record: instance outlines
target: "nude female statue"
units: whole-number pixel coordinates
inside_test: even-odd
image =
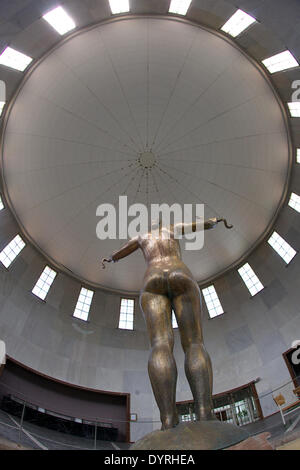
[[[201,420],[214,419],[212,404],[212,371],[210,358],[204,346],[201,325],[201,295],[199,287],[192,274],[182,261],[179,241],[174,237],[175,229],[180,230],[182,235],[197,231],[199,227],[198,222],[166,227],[160,226],[155,236],[150,232],[132,239],[108,259],[104,258],[101,262],[104,268],[104,262],[116,262],[140,248],[143,252],[147,267],[140,296],[140,305],[145,318],[150,339],[151,349],[148,365],[149,376],[156,401],[160,411],[160,417],[162,424],[162,429],[167,429],[178,425],[178,418],[176,410],[176,392],[177,370],[173,354],[174,338],[171,317],[172,309],[174,310],[181,338],[181,342],[185,356],[185,372],[194,400],[196,419]],[[223,219],[212,218],[204,222],[204,229],[212,229],[222,220],[227,228],[233,228]]]

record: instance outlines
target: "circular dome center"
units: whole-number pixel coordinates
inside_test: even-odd
[[[150,169],[154,167],[156,163],[156,158],[152,151],[147,151],[140,154],[137,160],[138,165],[143,168],[146,169]]]
[[[205,218],[224,217],[235,227],[230,232],[219,225],[215,230],[206,232],[203,249],[197,251],[186,249],[182,239],[182,258],[198,282],[206,282],[243,259],[272,223],[286,186],[289,160],[288,136],[280,105],[269,83],[256,65],[228,41],[203,28],[170,18],[133,17],[119,21],[111,21],[80,32],[59,45],[42,59],[26,77],[7,115],[3,138],[2,153],[3,180],[11,207],[24,233],[47,257],[53,265],[72,273],[85,283],[125,292],[139,291],[145,271],[145,263],[141,252],[136,252],[105,270],[100,269],[99,258],[108,257],[125,243],[125,238],[98,239],[96,227],[100,220],[96,209],[103,204],[113,205],[118,216],[119,195],[127,195],[128,208],[138,203],[150,209],[152,204],[180,204],[205,204]]]

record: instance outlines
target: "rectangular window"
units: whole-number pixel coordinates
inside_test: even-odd
[[[178,328],[178,326],[175,314],[173,310],[172,311],[172,326],[174,329]]]
[[[50,268],[50,267],[46,266],[37,282],[31,292],[43,300],[45,299],[50,288],[57,274],[55,271]]]
[[[220,302],[217,294],[215,289],[213,285],[212,285],[208,287],[202,290],[202,291],[206,304],[209,314],[210,318],[213,318],[220,315],[224,313],[224,311]]]
[[[0,56],[0,64],[14,69],[20,71],[24,71],[27,67],[32,61],[33,59],[30,57],[18,51],[17,51],[10,47],[7,47],[2,53]]]
[[[18,255],[25,246],[25,242],[23,240],[20,236],[21,235],[17,235],[2,251],[0,254],[0,260],[7,269],[10,265]]]
[[[271,73],[273,73],[285,70],[299,66],[298,62],[296,60],[290,52],[290,51],[287,50],[283,52],[275,55],[262,61],[262,62],[269,71]]]
[[[169,8],[169,12],[172,13],[183,15],[186,15],[192,1],[193,0],[171,0],[170,6]]]
[[[253,296],[264,288],[264,287],[248,263],[247,263],[239,269],[238,270],[239,273],[247,287],[251,295]]]
[[[43,16],[43,19],[49,23],[60,35],[63,35],[72,30],[76,27],[76,26],[73,20],[66,12],[61,6],[58,7],[52,10]]]
[[[129,4],[129,0],[109,0],[109,2],[112,14],[118,14],[122,13],[129,12],[130,8]]]
[[[234,13],[230,19],[225,23],[221,29],[223,31],[227,33],[233,37],[236,37],[244,31],[252,24],[257,20],[241,10],[237,10],[235,14]]]
[[[119,325],[119,329],[122,329],[133,330],[134,316],[134,300],[132,299],[122,298],[121,301],[120,310]]]
[[[289,264],[296,254],[296,251],[281,237],[278,233],[274,231],[268,242],[272,247],[282,258],[287,264]]]
[[[4,210],[4,205],[1,197],[0,195],[0,212],[3,208]]]
[[[295,102],[297,101],[288,103],[288,106],[290,111],[291,117],[300,117],[300,102]]]
[[[288,205],[294,209],[298,212],[300,212],[300,196],[294,193],[292,193],[290,197],[290,201],[289,201]]]
[[[300,150],[298,147],[297,151],[296,158],[297,163],[300,163]]]
[[[0,117],[2,115],[3,109],[6,103],[4,102],[6,101],[0,101]]]
[[[196,420],[196,416],[194,412],[193,414],[189,414],[181,415],[180,417],[180,421],[183,422],[189,422],[194,421]]]
[[[76,306],[74,311],[73,316],[82,320],[87,321],[94,292],[85,288],[81,288],[81,289]]]

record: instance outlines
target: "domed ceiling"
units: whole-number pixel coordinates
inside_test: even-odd
[[[282,198],[287,180],[289,160],[289,141],[282,109],[269,82],[257,66],[229,41],[212,32],[184,21],[170,18],[133,18],[111,21],[84,31],[62,43],[43,59],[26,78],[11,109],[5,129],[3,145],[3,175],[9,200],[17,218],[25,233],[57,266],[66,268],[88,283],[118,290],[138,291],[145,269],[144,258],[139,251],[105,270],[101,270],[100,259],[109,255],[123,244],[124,240],[99,240],[96,236],[97,208],[100,203],[110,203],[117,206],[119,195],[128,195],[128,203],[205,203],[205,217],[225,216],[235,228],[227,231],[223,225],[205,233],[205,247],[199,251],[183,251],[183,258],[199,283],[217,274],[236,262],[252,248],[272,222]]]

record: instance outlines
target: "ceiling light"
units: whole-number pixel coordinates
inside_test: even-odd
[[[288,103],[288,106],[290,111],[291,117],[300,117],[300,102],[295,102],[297,101]]]
[[[294,193],[291,193],[290,199],[288,205],[294,209],[298,212],[300,212],[300,196]]]
[[[182,15],[186,15],[187,11],[189,8],[192,1],[193,0],[171,0],[170,6],[169,9],[169,13],[173,13]]]
[[[111,10],[112,14],[118,14],[127,12],[130,10],[129,1],[130,0],[109,0]]]
[[[75,23],[73,20],[66,12],[61,6],[59,6],[46,14],[42,17],[61,35],[63,35],[70,31],[76,27]]]
[[[299,66],[298,62],[296,60],[290,52],[290,51],[287,50],[283,52],[275,55],[262,61],[262,62],[269,71],[270,73],[274,73],[276,72],[285,70]]]
[[[233,37],[237,37],[240,33],[247,29],[250,25],[257,21],[257,20],[240,9],[236,11],[236,13],[222,26],[221,30],[227,33]]]
[[[30,57],[18,51],[17,51],[10,47],[7,47],[2,53],[0,56],[0,65],[4,65],[11,68],[15,69],[19,71],[24,71],[27,67],[32,61],[33,59]]]

